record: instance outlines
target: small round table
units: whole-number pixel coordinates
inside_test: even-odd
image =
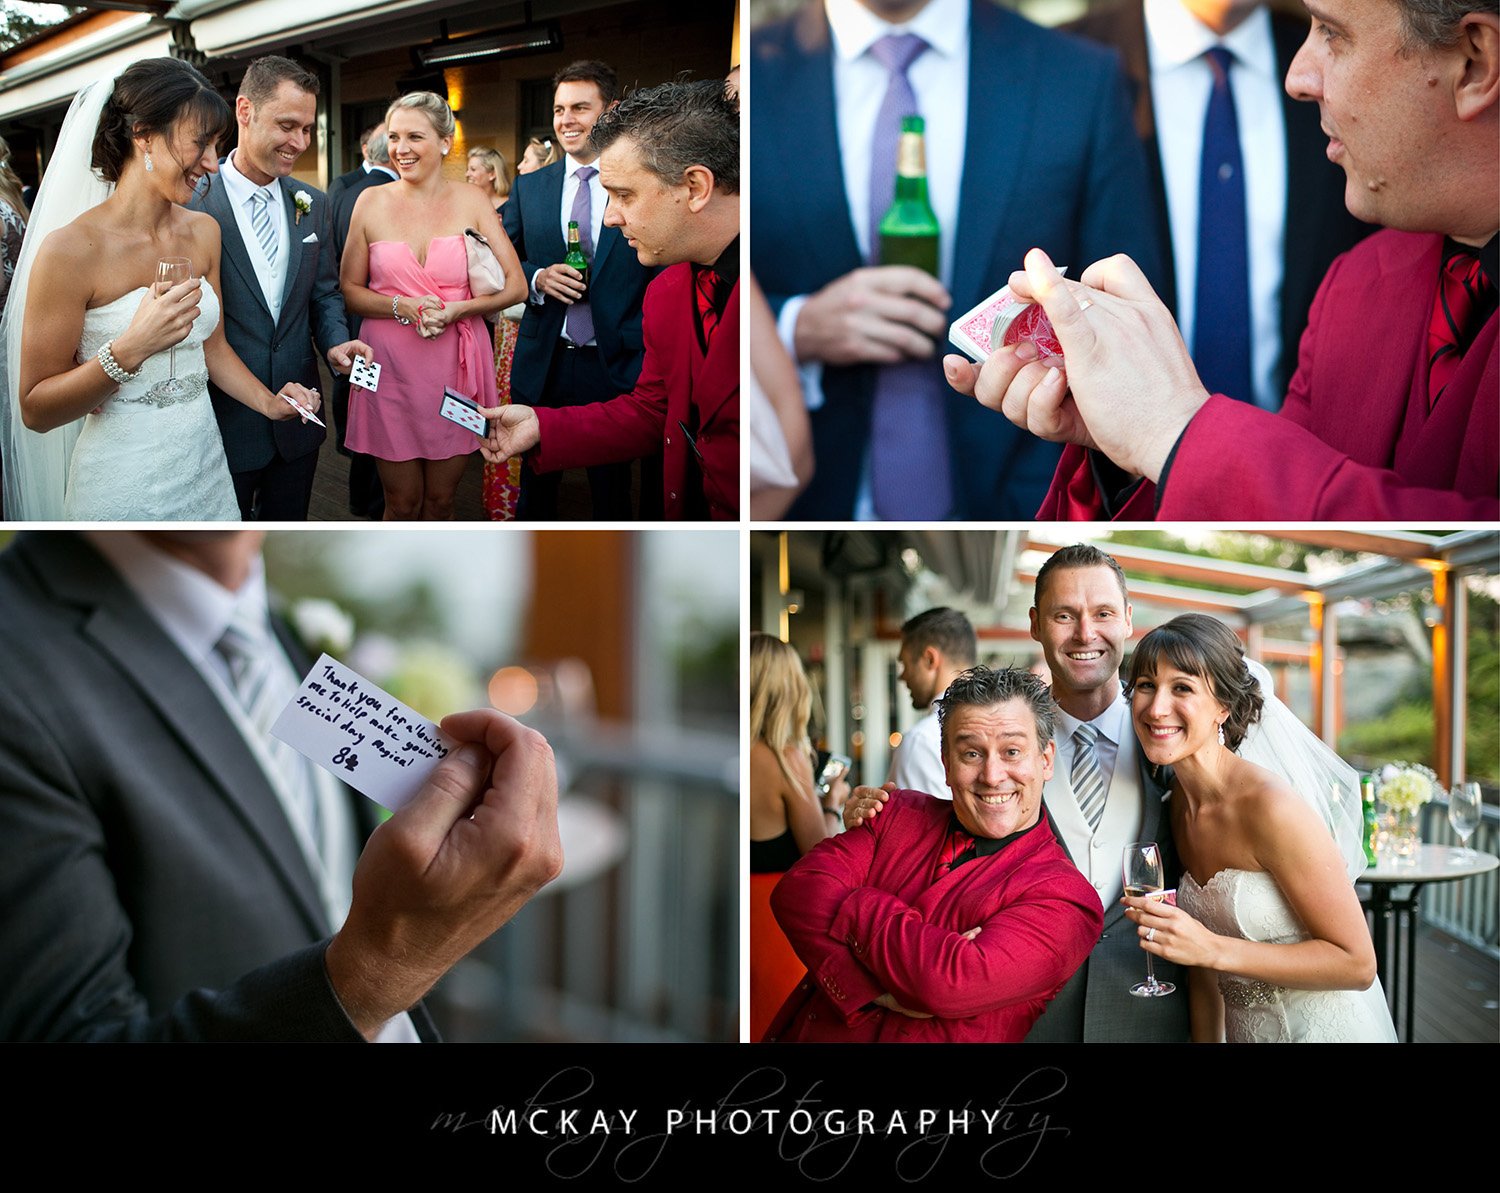
[[[1372,885],[1369,905],[1374,915],[1373,936],[1378,973],[1397,1023],[1401,1020],[1397,985],[1389,975],[1400,971],[1404,938],[1406,957],[1405,1042],[1412,1042],[1414,1031],[1416,933],[1419,923],[1418,896],[1426,883],[1455,881],[1479,875],[1500,867],[1500,856],[1476,851],[1466,865],[1451,862],[1461,852],[1457,847],[1421,844],[1410,860],[1399,860],[1383,853],[1377,866],[1366,869],[1356,881]],[[1388,965],[1387,948],[1388,937],[1394,941],[1394,956]],[[1394,936],[1388,932],[1393,914],[1398,917]]]

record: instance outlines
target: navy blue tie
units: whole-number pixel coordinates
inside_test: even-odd
[[[1204,128],[1200,173],[1198,243],[1193,355],[1201,379],[1208,390],[1253,403],[1255,398],[1252,384],[1247,202],[1236,109],[1230,84],[1231,52],[1218,45],[1204,54],[1214,76]]]

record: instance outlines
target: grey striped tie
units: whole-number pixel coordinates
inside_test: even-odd
[[[251,196],[252,207],[251,212],[252,225],[269,264],[274,267],[277,254],[277,235],[270,213],[271,196],[266,189],[258,189]]]
[[[287,668],[277,666],[279,646],[273,640],[263,614],[243,605],[237,606],[233,618],[215,648],[227,663],[232,689],[250,723],[261,736],[261,743],[273,766],[279,786],[299,815],[317,852],[322,853],[315,778],[309,771],[310,764],[300,753],[268,732],[281,710],[296,693],[296,681]]]
[[[1083,724],[1074,734],[1075,749],[1070,780],[1078,805],[1093,829],[1097,829],[1105,806],[1106,788],[1096,749],[1099,731],[1091,725]]]

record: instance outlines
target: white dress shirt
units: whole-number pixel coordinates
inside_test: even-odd
[[[932,0],[909,22],[897,25],[884,21],[856,0],[823,0],[832,35],[835,114],[847,202],[856,240],[866,261],[870,254],[870,173],[875,122],[889,83],[891,73],[870,54],[871,46],[887,35],[913,33],[922,37],[930,47],[913,62],[906,74],[924,119],[929,200],[940,227],[939,278],[951,288],[960,189],[969,112],[967,98],[970,47],[969,0]],[[805,294],[785,301],[778,318],[778,334],[795,361],[795,324],[806,299]],[[821,362],[798,362],[806,404],[811,411],[822,406]],[[875,520],[866,447],[855,516],[863,520]]]
[[[572,220],[572,212],[579,185],[578,170],[584,166],[569,155],[564,155],[564,176],[560,209],[560,227],[564,243],[567,243],[568,225]],[[588,181],[590,192],[590,237],[596,253],[603,227],[602,220],[608,195],[601,185],[597,159],[589,165],[596,171]],[[537,278],[543,270],[539,268],[532,274],[530,300],[537,305],[544,304],[546,297],[537,287]],[[565,320],[561,338],[572,343],[567,333]],[[590,339],[585,346],[594,344],[596,340]]]
[[[1177,321],[1186,344],[1193,344],[1198,246],[1199,180],[1204,123],[1213,85],[1213,71],[1202,54],[1220,43],[1235,56],[1230,75],[1246,181],[1251,330],[1251,371],[1256,406],[1275,411],[1285,396],[1275,386],[1275,371],[1280,352],[1280,316],[1287,192],[1286,142],[1281,73],[1278,68],[1269,10],[1261,6],[1221,39],[1176,0],[1143,0],[1158,144],[1166,194],[1177,292]]]
[[[282,195],[280,180],[274,180],[265,188],[258,187],[235,167],[236,149],[221,166],[220,175],[231,203],[242,240],[253,265],[273,321],[279,319],[286,280],[289,251],[289,233],[286,210]],[[277,239],[277,249],[275,263],[268,261],[252,222],[253,196],[257,190],[267,190],[270,200],[268,207],[273,231]]]
[[[87,537],[212,690],[261,767],[288,820],[319,891],[330,932],[343,924],[350,906],[353,874],[360,850],[353,812],[338,782],[320,767],[312,766],[320,827],[319,840],[314,842],[291,793],[287,792],[275,765],[234,692],[226,659],[216,648],[242,603],[260,610],[269,627],[268,601],[262,562],[257,555],[245,584],[233,593],[196,568],[155,547],[134,533],[89,531]],[[402,1013],[384,1025],[377,1042],[419,1042],[409,1015]],[[301,682],[285,656],[276,652],[295,689]]]
[[[892,757],[887,781],[895,782],[900,789],[920,791],[941,799],[951,800],[952,796],[942,758],[938,711],[941,703],[941,695],[932,702],[927,713],[903,736]]]

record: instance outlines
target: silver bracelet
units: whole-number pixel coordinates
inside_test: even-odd
[[[393,317],[401,326],[411,326],[412,320],[400,316],[398,309],[399,296],[393,296],[392,301],[392,311]]]
[[[122,385],[139,377],[141,373],[141,367],[133,372],[126,371],[115,359],[111,351],[112,341],[108,341],[100,346],[96,355],[106,375],[117,384]]]

